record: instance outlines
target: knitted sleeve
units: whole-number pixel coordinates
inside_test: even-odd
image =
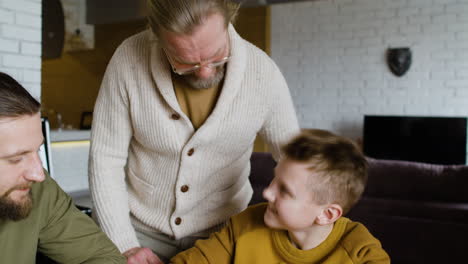
[[[94,215],[101,227],[109,237],[117,246],[122,253],[133,247],[139,246],[135,231],[130,222],[128,199],[125,181],[125,168],[130,140],[133,132],[130,118],[128,98],[126,87],[129,83],[131,63],[129,61],[128,47],[120,46],[110,61],[103,80],[95,106],[93,120],[89,164],[89,179],[90,189],[94,203]]]
[[[390,264],[390,258],[383,248],[378,244],[371,244],[364,246],[355,251],[351,252],[351,258],[353,259],[353,263],[360,264]]]
[[[365,226],[361,224],[357,224],[350,233],[345,241],[344,246],[350,257],[353,261],[353,263],[360,264],[390,264],[390,258],[386,251],[383,248],[379,240],[370,233]]]
[[[267,97],[265,97],[270,99],[269,110],[266,121],[260,131],[260,134],[265,141],[269,146],[275,160],[278,161],[280,154],[280,149],[281,145],[287,143],[287,141],[297,133],[299,133],[299,127],[291,96],[285,80],[282,74],[274,62],[272,61],[271,69],[269,73],[272,76],[266,76],[263,78],[268,78],[271,82]]]

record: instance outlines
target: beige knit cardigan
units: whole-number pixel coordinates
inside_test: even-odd
[[[257,133],[261,135],[277,158],[279,153],[279,146],[299,130],[297,120],[288,87],[281,73],[273,61],[263,52],[240,37],[230,24],[229,29],[232,59],[227,65],[225,80],[220,96],[212,113],[201,127],[195,131],[190,121],[180,108],[174,92],[169,65],[155,42],[150,31],[144,31],[124,41],[116,51],[108,65],[96,103],[93,122],[89,166],[89,182],[97,219],[101,227],[122,252],[139,245],[134,227],[148,231],[161,232],[177,239],[200,232],[223,222],[233,215],[245,209],[252,195],[252,189],[248,179],[250,168],[249,160]],[[181,119],[173,118],[174,114],[180,115]]]

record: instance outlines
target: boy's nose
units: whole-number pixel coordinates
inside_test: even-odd
[[[274,198],[274,196],[272,190],[271,191],[270,187],[268,187],[264,189],[263,194],[263,199],[264,197],[267,201],[272,202]]]

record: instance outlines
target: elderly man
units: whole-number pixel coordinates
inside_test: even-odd
[[[44,141],[39,110],[40,104],[18,83],[12,77],[0,72],[0,263],[34,263],[38,250],[53,259],[61,263],[125,263],[125,259],[106,236],[89,217],[79,211],[73,204],[70,197],[64,193],[56,183],[45,173],[37,152]]]
[[[299,130],[289,90],[279,69],[266,54],[240,37],[232,25],[238,6],[227,0],[149,0],[149,21],[151,29],[131,37],[122,43],[109,63],[95,106],[89,168],[91,190],[95,205],[96,217],[102,228],[131,262],[138,263],[154,252],[163,260],[167,260],[178,252],[192,246],[196,239],[206,237],[230,217],[246,208],[252,195],[252,189],[248,178],[250,170],[249,160],[256,135],[260,134],[278,159],[280,145]]]

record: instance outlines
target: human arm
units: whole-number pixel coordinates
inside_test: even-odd
[[[345,241],[343,245],[346,250],[348,254],[352,259],[353,263],[360,264],[390,264],[390,258],[386,251],[383,248],[379,240],[372,235],[364,225],[355,223],[348,237]]]
[[[180,253],[171,259],[171,264],[201,263],[199,264],[228,264],[232,262],[235,245],[235,237],[232,226],[232,222],[230,220],[229,224],[219,231],[214,233],[207,239],[196,241],[194,247]]]
[[[293,136],[299,133],[299,127],[297,117],[289,90],[285,80],[282,74],[275,64],[272,62],[271,84],[269,87],[269,110],[264,123],[259,132],[260,135],[269,147],[275,160],[278,161],[280,156],[280,147],[288,141]]]
[[[38,250],[52,259],[61,263],[85,263],[89,264],[98,263],[126,263],[125,259],[120,253],[116,247],[89,217],[78,210],[74,205],[70,197],[62,191],[55,181],[48,177],[44,183],[46,187],[41,195],[39,200],[34,202],[45,206],[41,210],[41,228],[39,236]]]
[[[94,216],[103,230],[122,252],[139,245],[135,231],[130,221],[130,209],[128,203],[128,196],[125,179],[125,167],[127,160],[129,144],[133,133],[129,110],[130,106],[126,90],[127,82],[131,73],[125,70],[125,50],[118,49],[110,62],[105,74],[94,109],[89,164],[89,181],[91,194],[94,202]]]
[[[359,264],[390,264],[390,258],[386,251],[381,247],[380,243],[378,244],[373,244],[365,246],[359,249],[360,250],[352,253],[351,253],[354,258],[354,263]]]

